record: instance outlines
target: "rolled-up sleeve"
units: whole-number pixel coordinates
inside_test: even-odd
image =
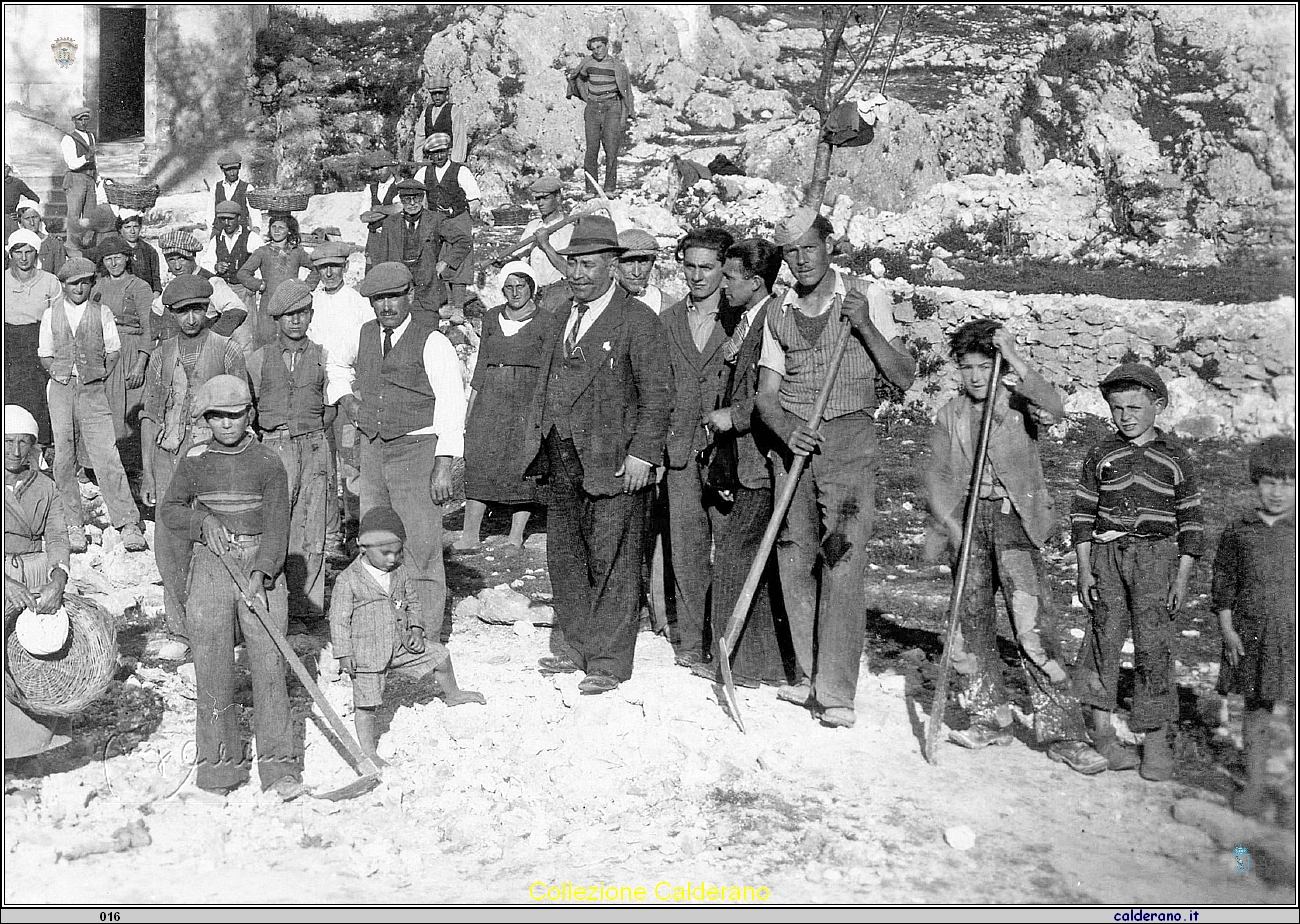
[[[429,382],[435,396],[433,431],[438,437],[436,452],[442,456],[462,456],[464,448],[464,426],[467,404],[459,359],[449,340],[440,332],[431,332],[425,344],[423,359]]]

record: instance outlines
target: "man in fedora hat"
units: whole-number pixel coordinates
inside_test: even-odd
[[[569,280],[574,296],[549,346],[529,417],[531,472],[549,480],[548,558],[559,624],[571,652],[541,659],[541,670],[548,673],[585,671],[581,692],[594,695],[612,690],[631,676],[642,590],[641,575],[647,507],[656,461],[662,458],[672,400],[667,338],[656,316],[614,283],[615,265],[621,250],[612,220],[599,214],[581,218],[563,255],[570,259]]]
[[[457,163],[466,163],[468,149],[468,133],[463,109],[449,101],[449,80],[444,74],[425,71],[425,87],[429,100],[415,121],[411,161],[423,159],[426,139],[435,133],[445,133],[451,137],[450,159]]]
[[[214,189],[214,205],[219,207],[223,202],[234,202],[239,208],[237,225],[246,230],[259,228],[261,224],[261,217],[258,211],[249,206],[247,198],[249,192],[252,188],[248,182],[240,178],[242,159],[238,153],[227,150],[218,154],[217,163],[223,174],[223,179],[217,183]],[[222,213],[218,210],[216,214],[219,218]]]
[[[604,190],[609,196],[616,192],[617,157],[629,119],[635,116],[634,98],[627,66],[609,53],[609,38],[604,35],[595,35],[586,44],[591,54],[581,62],[574,76],[579,96],[586,105],[584,116],[586,147],[584,166],[587,173],[596,176],[600,147],[605,150],[605,167]]]
[[[78,107],[71,112],[72,130],[61,139],[60,148],[66,167],[63,182],[67,204],[67,227],[71,236],[80,216],[97,204],[96,187],[98,176],[96,161],[97,138],[90,130],[92,111],[85,107]]]
[[[414,309],[418,312],[436,312],[448,301],[448,283],[460,270],[462,265],[469,257],[472,246],[472,237],[465,226],[446,221],[441,214],[426,208],[427,186],[409,177],[396,183],[402,211],[385,218],[375,249],[367,254],[376,266],[388,262],[402,263],[412,275],[414,286]]]

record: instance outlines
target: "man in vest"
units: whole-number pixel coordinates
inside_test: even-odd
[[[89,130],[92,113],[89,108],[81,107],[71,113],[73,129],[61,139],[60,148],[66,167],[63,182],[67,204],[67,227],[69,231],[69,246],[73,246],[72,231],[77,228],[79,218],[97,204],[96,185],[98,178],[96,159],[97,139]]]
[[[429,96],[429,102],[423,109],[415,124],[411,160],[415,161],[423,156],[426,139],[435,133],[444,133],[451,137],[451,160],[462,164],[466,162],[468,150],[468,136],[463,109],[449,102],[449,81],[444,75],[426,73],[425,86]]]
[[[171,277],[167,285],[183,277],[193,275],[207,281],[210,290],[207,299],[207,325],[224,337],[230,337],[246,358],[252,351],[252,336],[253,316],[239,296],[220,276],[198,266],[196,255],[202,250],[202,246],[194,235],[184,231],[174,231],[163,235],[158,243]],[[158,327],[160,341],[177,334],[178,315],[167,311],[165,292],[155,297],[151,310],[162,319]]]
[[[447,301],[447,285],[469,258],[473,240],[464,224],[445,222],[441,214],[426,208],[427,189],[424,183],[408,178],[396,183],[402,211],[386,218],[383,224],[382,240],[373,255],[375,266],[389,261],[402,263],[413,276],[414,308],[418,313],[437,312]]]
[[[459,269],[449,278],[450,298],[453,309],[463,309],[467,298],[468,286],[474,282],[474,266],[472,248],[472,220],[479,217],[481,209],[481,195],[477,182],[465,164],[450,160],[451,136],[437,131],[425,141],[425,150],[432,161],[433,170],[423,166],[414,177],[427,186],[428,208],[442,214],[444,226],[450,231],[454,227],[460,236],[470,238],[471,253],[459,263]],[[444,241],[443,250],[448,250],[450,245]],[[447,260],[443,254],[440,259]]]
[[[584,166],[587,173],[596,176],[600,147],[605,151],[605,168],[604,189],[607,195],[614,195],[616,190],[617,157],[629,119],[635,117],[634,98],[626,65],[608,53],[609,41],[607,36],[599,35],[589,39],[587,45],[590,55],[581,62],[575,75],[579,97],[586,105],[584,116],[586,147]]]
[[[233,341],[213,331],[208,318],[214,290],[211,280],[191,272],[179,274],[166,287],[161,298],[172,320],[174,332],[160,341],[149,363],[141,423],[144,471],[141,486],[142,502],[155,508],[168,489],[176,467],[191,447],[204,445],[212,436],[206,424],[192,415],[194,397],[201,385],[217,375],[227,374],[246,379],[245,355]],[[174,638],[164,653],[169,660],[182,660],[188,649],[184,617],[185,582],[189,567],[189,537],[172,535],[161,523],[155,521],[155,557],[163,583],[167,628]],[[170,234],[163,237],[163,250],[178,246]]]
[[[570,652],[539,661],[543,673],[586,672],[579,690],[592,695],[610,691],[631,677],[641,598],[646,514],[656,461],[662,458],[672,398],[667,336],[655,315],[614,284],[614,269],[620,248],[612,219],[597,215],[580,219],[563,255],[572,259],[569,279],[575,297],[547,352],[529,416],[531,473],[549,479],[548,558],[558,622]]]
[[[280,458],[288,475],[290,517],[288,549],[284,567],[288,588],[290,615],[320,619],[324,616],[324,553],[328,504],[332,491],[330,453],[326,432],[338,410],[333,406],[325,408],[326,360],[322,346],[307,337],[314,315],[312,290],[300,279],[288,279],[275,289],[268,303],[268,312],[277,324],[277,339],[252,353],[247,369],[256,411],[256,426],[263,444]]]
[[[367,184],[366,191],[370,208],[373,209],[394,204],[397,200],[398,192],[395,187],[398,179],[395,172],[398,163],[386,150],[367,152],[362,161],[368,169],[371,181]]]
[[[864,568],[874,513],[877,444],[873,416],[877,403],[874,385],[878,372],[898,388],[909,388],[915,373],[914,361],[897,335],[889,294],[875,285],[861,286],[831,267],[830,222],[813,208],[801,208],[778,225],[775,238],[796,283],[768,313],[761,356],[756,404],[763,421],[784,446],[777,452],[775,489],[779,494],[796,455],[811,456],[782,525],[777,545],[779,571],[795,652],[798,681],[777,691],[780,699],[819,710],[822,723],[829,726],[850,727],[855,722],[854,702],[865,632]],[[850,324],[851,335],[820,426],[814,430],[808,423],[843,324]]]
[[[412,314],[413,280],[410,271],[398,262],[376,265],[360,284],[359,293],[369,299],[376,319],[364,325],[359,338],[354,391],[339,400],[339,407],[360,430],[361,516],[376,506],[401,510],[408,529],[404,558],[413,579],[427,627],[440,627],[440,639],[445,643],[451,631],[450,621],[445,622],[446,584],[441,537],[443,506],[452,499],[452,463],[463,451],[466,398],[459,360],[449,340],[437,330],[437,316]]]
[[[199,255],[197,262],[202,269],[220,278],[241,301],[247,311],[252,312],[256,295],[237,281],[237,272],[253,252],[265,244],[264,240],[256,230],[241,225],[243,213],[238,202],[233,199],[217,202],[214,233]]]
[[[223,202],[234,202],[239,208],[238,223],[241,228],[255,230],[261,226],[261,218],[258,211],[249,206],[247,196],[252,187],[247,181],[239,178],[243,162],[239,154],[229,151],[222,151],[217,158],[217,163],[223,174],[223,180],[218,182],[214,190],[214,203],[219,206]]]
[[[68,521],[69,541],[73,551],[86,551],[83,505],[76,473],[79,439],[94,469],[107,512],[129,551],[144,551],[147,547],[140,525],[140,519],[116,445],[116,436],[105,384],[119,357],[121,346],[112,311],[89,299],[95,276],[95,265],[80,257],[69,259],[58,274],[63,286],[63,302],[48,309],[41,322],[38,356],[50,379],[47,392],[55,444],[54,475]]]

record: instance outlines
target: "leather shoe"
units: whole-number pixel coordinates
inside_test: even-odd
[[[776,692],[777,699],[802,706],[808,706],[812,700],[811,685],[807,680],[797,684],[780,686]]]
[[[577,685],[580,693],[586,695],[595,695],[611,691],[619,686],[620,682],[611,675],[601,672],[591,672]]]
[[[681,667],[692,668],[697,664],[701,664],[706,663],[708,659],[699,651],[682,651],[676,655],[675,661],[676,665]]]
[[[948,740],[957,745],[970,749],[981,749],[991,745],[1008,746],[1014,742],[1014,735],[1007,729],[980,722],[974,722],[965,730],[949,729]]]
[[[827,707],[819,717],[822,724],[829,727],[840,727],[851,728],[855,724],[856,718],[854,709],[847,707]]]
[[[697,676],[715,683],[724,683],[720,669],[713,663],[697,662],[691,666],[691,672]],[[756,689],[760,687],[760,681],[740,674],[733,673],[732,679],[736,687]]]
[[[1075,771],[1085,775],[1092,775],[1107,770],[1110,762],[1086,742],[1077,740],[1070,741],[1058,740],[1049,744],[1047,749],[1048,757],[1054,761],[1064,763]]]
[[[538,663],[540,672],[545,675],[564,673],[573,673],[581,670],[580,666],[571,659],[563,655],[549,656],[540,658]]]

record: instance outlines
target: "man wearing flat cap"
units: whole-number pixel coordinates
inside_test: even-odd
[[[246,230],[255,230],[261,226],[261,217],[259,212],[248,204],[248,193],[252,188],[248,182],[240,178],[242,159],[238,153],[229,150],[218,153],[217,164],[223,174],[223,179],[217,183],[214,189],[214,206],[219,206],[224,202],[231,202],[238,206],[238,226]],[[215,213],[219,216],[223,214],[219,210]]]
[[[466,120],[463,108],[449,101],[449,81],[445,74],[427,71],[422,67],[424,74],[424,87],[429,100],[415,121],[411,160],[416,161],[424,159],[425,144],[428,137],[436,133],[444,133],[450,137],[450,158],[454,163],[466,163],[468,152],[468,134]]]
[[[62,303],[63,289],[57,277],[38,266],[38,256],[41,240],[35,232],[21,227],[6,239],[6,249],[10,264],[3,274],[5,396],[8,401],[30,408],[40,425],[39,443],[45,447],[52,445],[53,437],[50,426],[44,375],[37,354],[40,322],[48,310]]]
[[[98,178],[96,161],[97,139],[90,129],[92,111],[85,107],[78,107],[71,112],[70,116],[73,127],[60,141],[60,149],[66,168],[62,184],[67,200],[67,227],[69,231],[69,246],[73,244],[71,237],[80,216],[97,204],[96,185]]]
[[[448,300],[448,284],[469,258],[472,247],[472,237],[465,226],[445,221],[439,213],[426,208],[427,187],[417,180],[409,178],[396,183],[402,211],[386,218],[382,227],[382,240],[374,250],[373,258],[376,265],[388,262],[402,263],[411,273],[414,284],[414,309],[418,312],[437,312]]]
[[[531,220],[525,227],[520,237],[520,243],[532,240],[533,246],[522,259],[526,259],[532,269],[538,284],[538,291],[535,297],[540,307],[551,312],[562,305],[567,308],[571,293],[567,284],[568,260],[558,252],[569,245],[574,226],[566,225],[550,233],[543,233],[542,229],[563,221],[569,216],[564,207],[561,180],[557,175],[550,174],[538,178],[531,184],[530,191],[539,212],[539,218]]]
[[[208,282],[207,324],[217,333],[232,340],[245,357],[251,354],[253,317],[237,293],[220,277],[198,265],[197,256],[203,247],[195,236],[186,231],[174,231],[163,235],[158,244],[171,277],[169,284],[185,276],[193,275]],[[177,333],[178,316],[166,308],[165,291],[154,298],[153,313],[160,318],[159,333],[160,341]]]
[[[449,278],[450,300],[454,308],[463,309],[467,296],[468,286],[474,282],[474,265],[472,247],[472,220],[479,217],[481,205],[481,194],[476,180],[465,164],[449,160],[451,137],[443,132],[435,132],[425,140],[425,150],[432,163],[418,170],[414,177],[427,186],[427,207],[441,215],[449,235],[454,226],[457,237],[468,237],[471,242],[471,253],[460,261],[457,271]],[[439,255],[442,262],[450,262],[448,252],[452,245],[444,241],[444,253]]]
[[[166,493],[178,462],[192,447],[204,445],[211,437],[211,431],[201,419],[194,421],[193,402],[198,388],[216,375],[232,375],[246,380],[246,366],[243,351],[230,339],[211,329],[208,316],[214,291],[213,281],[191,271],[177,275],[166,287],[161,297],[174,326],[174,333],[159,342],[150,361],[141,424],[144,472],[140,491],[145,504],[155,506]],[[184,620],[185,577],[188,572],[189,537],[171,537],[163,525],[156,522],[155,556],[163,583],[168,629],[180,643],[187,638]],[[167,234],[161,243],[165,252],[191,243],[172,240]],[[184,655],[183,645],[177,651],[178,659]],[[197,251],[197,241],[188,235]]]
[[[217,203],[215,207],[215,227],[211,237],[199,255],[197,262],[201,269],[221,279],[241,301],[247,311],[252,312],[256,294],[238,281],[238,271],[255,251],[264,245],[265,241],[256,230],[243,224],[246,219],[246,207],[242,208],[237,200],[228,199]]]
[[[277,328],[275,340],[255,351],[248,361],[248,375],[256,411],[256,427],[264,446],[277,455],[288,473],[290,517],[289,544],[284,566],[291,614],[312,619],[324,617],[324,552],[328,509],[332,492],[330,446],[326,433],[333,423],[337,408],[325,406],[327,371],[325,350],[307,336],[314,317],[313,292],[302,280],[294,278],[282,282],[271,295],[267,309]]]
[[[814,209],[803,207],[777,225],[775,240],[796,282],[780,302],[769,306],[760,358],[756,406],[763,421],[782,444],[775,453],[776,490],[779,494],[796,455],[810,456],[783,524],[777,545],[779,571],[796,659],[797,683],[779,689],[777,698],[816,710],[824,726],[849,727],[855,722],[854,703],[865,631],[864,569],[874,513],[877,448],[873,414],[878,404],[874,386],[878,374],[905,391],[914,378],[914,361],[899,338],[888,293],[874,284],[861,284],[831,266],[830,222]],[[812,409],[827,377],[829,361],[844,325],[849,325],[847,347],[819,428],[811,428]]]
[[[586,44],[591,54],[583,60],[574,75],[580,99],[586,104],[584,115],[586,146],[584,170],[596,177],[599,152],[602,146],[605,152],[604,191],[610,196],[616,192],[617,157],[629,119],[635,117],[635,103],[628,69],[625,64],[609,53],[609,38],[603,35],[595,35]]]
[[[41,321],[38,356],[50,379],[47,392],[55,444],[54,477],[65,509],[72,551],[85,551],[84,512],[76,473],[79,443],[95,472],[108,515],[129,551],[144,551],[147,547],[140,526],[140,515],[130,490],[118,451],[105,383],[120,357],[121,345],[112,312],[90,297],[95,277],[95,265],[80,257],[69,259],[59,271],[64,294],[62,304],[49,308]]]
[[[529,473],[549,481],[548,558],[559,624],[569,650],[541,660],[544,673],[586,672],[579,688],[586,694],[605,693],[631,677],[642,592],[641,572],[650,489],[655,482],[655,461],[662,458],[672,399],[667,337],[657,317],[614,283],[614,268],[621,249],[612,220],[599,214],[580,219],[563,254],[570,260],[569,280],[574,298],[547,349],[526,430],[531,440],[524,457],[534,456]]]
[[[452,463],[463,454],[466,399],[459,361],[450,341],[437,330],[438,316],[412,312],[414,281],[410,271],[400,262],[385,262],[371,269],[358,291],[370,301],[375,319],[363,326],[359,339],[354,390],[338,399],[339,408],[360,430],[361,516],[376,506],[401,510],[408,529],[405,557],[428,627],[440,627],[439,638],[445,642],[451,630],[450,621],[445,622],[446,584],[441,538],[443,506],[452,499]]]

